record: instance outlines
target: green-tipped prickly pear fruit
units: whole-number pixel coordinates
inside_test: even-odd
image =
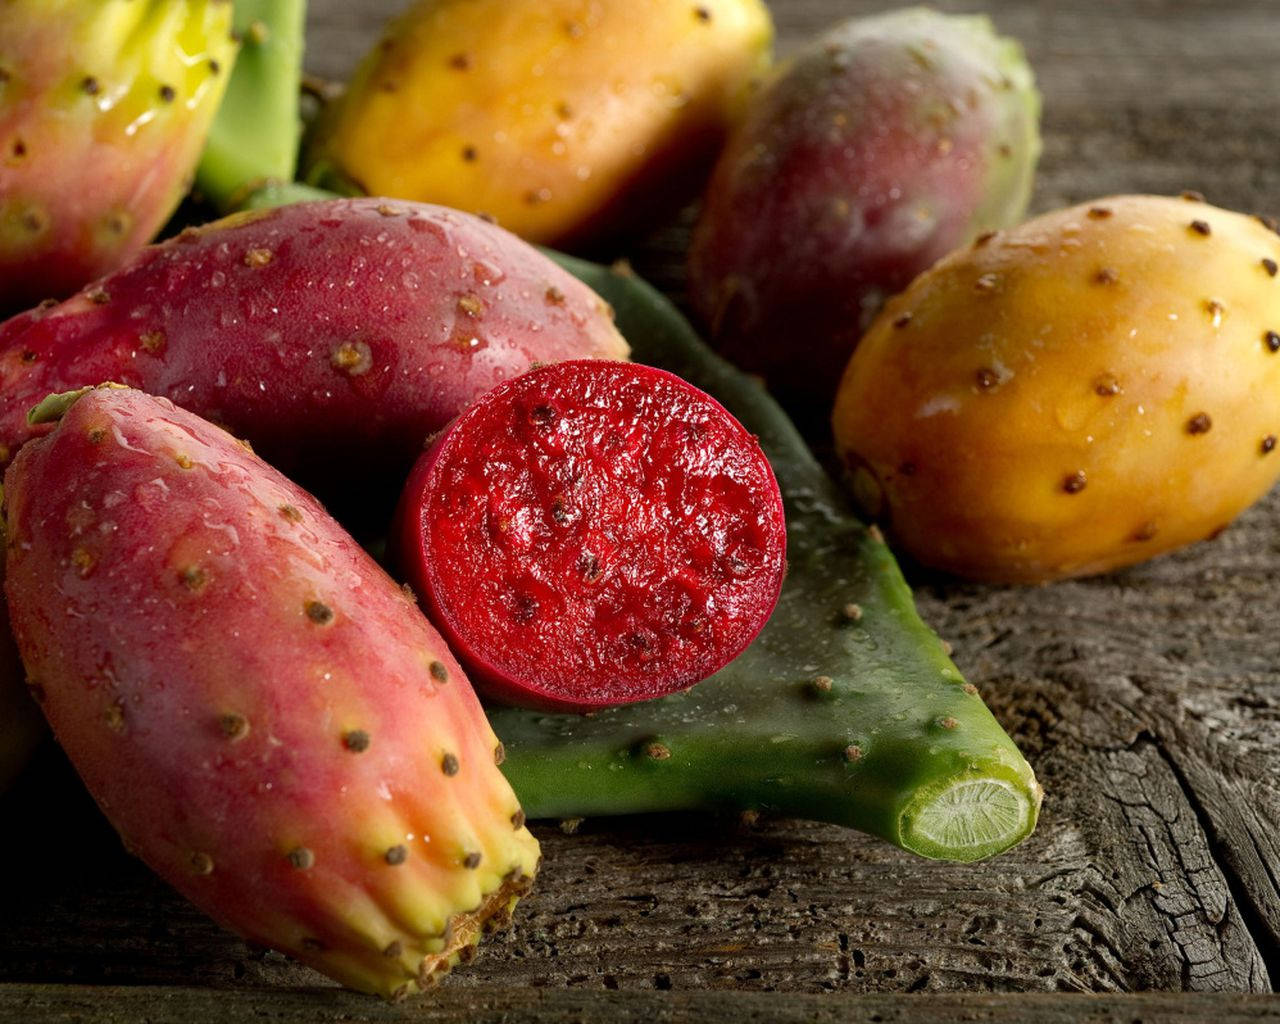
[[[758,373],[793,412],[825,420],[840,373],[880,305],[945,254],[983,232],[1017,223],[1025,209],[1040,148],[1038,121],[1040,101],[1020,45],[996,34],[985,16],[950,16],[918,8],[847,21],[809,44],[758,95],[721,157],[707,195],[690,253],[690,294],[718,349],[743,368]]]
[[[47,297],[61,297],[115,267],[155,235],[187,189],[207,131],[221,99],[236,49],[231,37],[231,4],[225,0],[12,0],[0,4],[0,311],[22,308]]]
[[[434,985],[453,964],[470,960],[482,932],[504,924],[537,869],[538,846],[500,769],[503,752],[458,664],[414,603],[305,492],[260,460],[227,432],[161,399],[118,386],[88,389],[74,400],[46,403],[40,415],[62,416],[52,433],[21,451],[5,477],[10,542],[6,590],[18,647],[58,739],[127,846],[204,910],[250,939],[283,950],[354,988],[396,998]]]

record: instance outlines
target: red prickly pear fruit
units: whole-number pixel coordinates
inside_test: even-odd
[[[583,711],[653,698],[687,688],[723,667],[745,649],[767,621],[778,599],[785,565],[786,526],[779,488],[758,442],[713,398],[666,371],[631,364],[573,361],[536,369],[489,392],[458,419],[419,461],[404,492],[395,530],[402,567],[479,688],[501,701],[536,708]]]
[[[162,396],[247,438],[267,460],[327,499],[386,487],[388,508],[427,438],[488,389],[536,364],[572,358],[625,358],[629,348],[612,324],[610,308],[593,291],[518,238],[476,217],[435,206],[362,199],[316,202],[230,217],[145,250],[124,268],[58,306],[25,314],[0,327],[0,443],[14,450],[40,428],[27,424],[26,412],[46,395],[113,380]]]
[[[10,543],[6,589],[17,643],[55,734],[125,844],[203,910],[249,939],[275,947],[353,987],[395,998],[432,985],[456,960],[468,960],[481,931],[504,923],[537,869],[538,846],[497,763],[503,753],[462,670],[413,602],[308,495],[220,429],[167,402],[130,389],[104,387],[85,391],[66,408],[53,434],[24,447],[5,476]]]
[[[224,0],[13,0],[0,4],[0,312],[22,308],[50,296],[62,297],[116,267],[155,236],[187,190],[210,125],[220,103],[236,51],[231,37],[232,5]]]
[[[691,297],[717,348],[744,368],[764,376],[769,387],[803,423],[824,421],[848,356],[882,304],[940,258],[981,233],[1016,223],[1025,211],[1040,146],[1038,131],[1039,100],[1030,69],[1017,42],[996,35],[986,17],[944,15],[925,9],[912,9],[844,22],[803,49],[759,94],[719,159],[692,242],[689,267]]]

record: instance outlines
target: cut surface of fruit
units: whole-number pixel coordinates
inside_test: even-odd
[[[461,657],[491,695],[516,704],[582,710],[646,699],[686,688],[723,667],[755,637],[777,602],[785,559],[785,525],[780,492],[758,442],[714,399],[669,372],[650,367],[583,359],[539,368],[490,392],[450,427],[418,464],[402,504],[401,551],[406,570]]]

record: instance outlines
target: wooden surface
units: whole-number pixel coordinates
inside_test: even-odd
[[[545,866],[535,893],[520,905],[515,929],[408,1014],[320,987],[325,979],[223,933],[123,854],[52,750],[19,790],[1,801],[0,1020],[375,1020],[394,1015],[410,1019],[793,1020],[1280,1020],[1275,1001],[1150,994],[1125,1000],[1077,996],[1001,997],[998,993],[1269,992],[1280,976],[1280,498],[1275,493],[1216,541],[1117,575],[1042,588],[981,588],[915,574],[923,616],[956,646],[956,659],[1030,758],[1047,792],[1040,829],[1025,845],[987,864],[930,864],[838,828],[780,821],[751,827],[694,816],[586,822],[573,836],[543,825]],[[1117,191],[1199,190],[1224,207],[1280,213],[1280,5],[1272,0],[939,0],[944,10],[988,9],[1002,29],[1024,40],[1045,96],[1045,151],[1034,205],[1043,209]],[[340,78],[399,0],[312,0],[311,69]],[[783,51],[840,16],[894,6],[865,0],[773,0]],[[688,215],[633,253],[638,268],[679,298]]]

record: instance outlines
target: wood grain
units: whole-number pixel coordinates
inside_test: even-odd
[[[517,1024],[598,1021],[613,1024],[766,1024],[900,1024],[957,1020],[998,1024],[1136,1024],[1142,1020],[1194,1024],[1211,1019],[1217,1024],[1249,1024],[1280,1019],[1280,1004],[1267,997],[1238,995],[1219,997],[1160,994],[1062,997],[953,994],[922,996],[792,996],[784,999],[747,992],[617,992],[595,993],[488,986],[468,992],[467,1020],[473,1024]],[[460,1019],[456,997],[442,992],[404,1006],[387,1006],[367,998],[333,990],[284,989],[267,992],[216,993],[196,988],[138,988],[28,985],[10,987],[6,993],[10,1017],[0,1008],[0,1021],[42,1020],[54,1024],[71,1024],[89,1019],[109,1024],[188,1024],[192,1021],[216,1020],[234,1024],[372,1024],[386,1020],[430,1024]]]
[[[587,822],[573,835],[542,825],[546,866],[535,893],[521,905],[514,929],[445,986],[446,998],[417,1005],[409,1019],[444,1020],[453,1006],[479,1019],[740,1020],[1135,1020],[1272,1020],[1276,1002],[1150,995],[1138,1000],[982,996],[982,992],[1269,991],[1280,976],[1280,645],[1276,596],[1280,575],[1280,498],[1274,493],[1217,540],[1116,575],[1040,588],[980,588],[913,572],[924,617],[955,645],[957,660],[1031,759],[1048,794],[1039,832],[1011,854],[977,866],[930,864],[836,827],[771,821],[754,828],[697,815]],[[1035,202],[1038,210],[1114,192],[1199,190],[1224,207],[1280,212],[1280,8],[1270,0],[986,0],[997,25],[1024,40],[1045,96],[1045,151]],[[294,991],[324,979],[218,930],[125,855],[53,752],[0,809],[12,826],[0,851],[0,871],[12,884],[0,902],[0,1019],[191,1020],[218,1011],[229,1020],[378,1020],[378,1004],[334,992]],[[400,0],[312,1],[309,67],[322,75],[342,77]],[[628,250],[636,266],[680,301],[689,212]],[[857,0],[773,0],[783,52],[837,18],[895,5]],[[85,990],[79,983],[191,988]],[[943,10],[973,10],[975,3],[941,0]],[[901,993],[949,993],[910,1003]]]

